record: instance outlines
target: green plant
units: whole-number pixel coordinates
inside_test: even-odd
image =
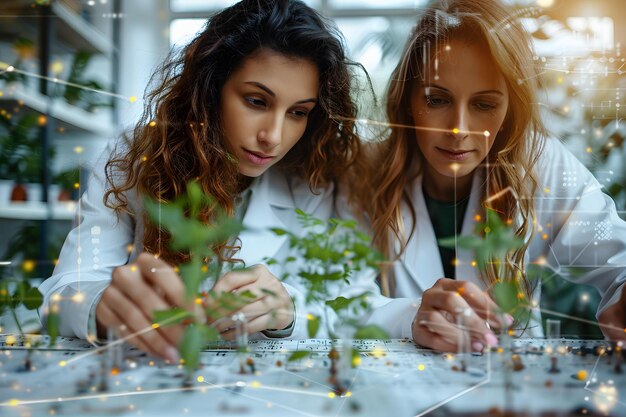
[[[508,254],[512,251],[521,247],[524,243],[522,239],[514,234],[513,230],[502,222],[497,212],[487,208],[485,223],[477,223],[473,236],[458,236],[439,240],[439,244],[443,247],[452,248],[456,247],[473,250],[479,271],[485,272],[489,269],[495,272],[496,280],[489,290],[500,311],[496,314],[510,314],[517,323],[527,323],[530,319],[532,305],[524,288],[523,282],[525,275],[520,271],[508,264],[506,260]]]
[[[39,138],[39,125],[43,116],[33,113],[26,113],[18,118],[14,116],[6,115],[0,115],[0,124],[4,131],[4,135],[0,137],[0,178],[7,179],[13,179],[19,182],[38,182],[41,177],[41,167],[42,153],[41,144]],[[48,158],[53,159],[56,154],[55,148],[50,147],[48,151]]]
[[[8,309],[28,350],[23,364],[24,370],[28,371],[32,370],[32,363],[31,358],[33,350],[40,346],[40,341],[37,339],[32,340],[25,334],[17,312],[18,307],[23,306],[28,310],[35,310],[39,314],[38,310],[43,303],[43,297],[37,288],[31,286],[27,280],[9,278],[0,280],[0,316],[3,316]],[[49,336],[49,346],[54,346],[59,335],[60,318],[57,306],[53,306],[47,313],[48,317],[47,324],[47,332]]]
[[[296,233],[280,228],[272,229],[275,234],[287,236],[293,255],[285,260],[285,265],[299,261],[297,271],[287,273],[281,278],[287,280],[295,278],[302,282],[306,292],[306,303],[326,306],[336,313],[343,325],[347,325],[355,330],[354,337],[362,339],[377,338],[388,338],[387,332],[376,326],[362,326],[356,317],[369,309],[367,298],[370,293],[366,292],[348,298],[334,295],[337,289],[350,284],[350,279],[353,274],[367,268],[377,270],[383,259],[382,254],[371,247],[369,235],[357,230],[357,223],[353,220],[343,220],[332,218],[325,222],[296,208],[298,220],[304,228],[303,232]],[[325,317],[309,314],[307,326],[309,337],[314,338],[322,324],[326,326],[329,334],[337,339],[327,315],[328,310],[323,308]],[[290,359],[301,359],[303,354],[293,354]],[[268,265],[278,262],[270,259]]]
[[[80,167],[76,167],[61,172],[57,174],[53,177],[53,183],[58,184],[61,188],[62,192],[66,194],[64,197],[60,196],[59,200],[70,200],[68,199],[76,200],[78,199],[77,192],[78,190],[76,185],[80,183]]]
[[[46,276],[51,276],[55,260],[58,256],[64,240],[62,236],[58,235],[53,237],[48,243],[46,254],[48,259],[41,260],[39,254],[39,247],[38,243],[41,237],[41,229],[39,223],[35,222],[29,222],[24,224],[20,230],[11,238],[1,259],[10,260],[20,266],[16,274],[23,278],[31,278],[35,277],[39,274]],[[44,263],[45,270],[37,267],[40,263]]]
[[[224,312],[237,310],[256,297],[249,290],[240,294],[230,293],[219,294],[212,291],[205,293],[199,293],[200,285],[206,278],[215,282],[222,274],[224,266],[217,253],[213,251],[212,246],[239,234],[243,229],[241,222],[226,215],[212,199],[204,194],[197,183],[192,182],[187,185],[187,192],[172,203],[161,203],[145,199],[145,208],[152,221],[167,230],[171,236],[170,248],[189,255],[189,261],[179,266],[180,275],[183,281],[187,301],[203,310],[204,315],[181,308],[175,308],[154,312],[154,320],[159,326],[181,324],[186,327],[178,349],[189,376],[197,367],[201,350],[209,343],[219,340],[219,333],[214,327],[204,322],[204,316],[215,319],[222,316]],[[199,217],[203,207],[211,207],[216,216],[212,223],[208,225]],[[211,307],[203,307],[203,302],[209,296],[212,300]]]
[[[89,79],[85,79],[85,72],[93,55],[92,53],[84,51],[78,51],[74,56],[63,97],[72,105],[76,105],[90,112],[99,107],[112,107],[112,100],[101,100],[102,95],[97,93],[105,88],[97,81]]]
[[[22,67],[23,62],[35,56],[35,50],[34,43],[29,39],[22,37],[18,37],[12,44],[13,49],[17,56],[17,60],[14,62],[13,66],[18,69]],[[9,71],[0,71],[0,80],[3,80],[8,83],[18,82],[23,84],[27,84],[28,78],[23,72]]]

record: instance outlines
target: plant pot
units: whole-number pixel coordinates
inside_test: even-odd
[[[10,199],[12,201],[19,201],[23,202],[27,200],[27,192],[26,188],[23,184],[17,183],[13,186]]]

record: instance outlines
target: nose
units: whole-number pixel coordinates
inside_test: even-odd
[[[277,113],[276,114],[270,113],[264,121],[257,135],[257,139],[263,148],[268,149],[273,149],[281,143],[284,120],[284,116]]]
[[[450,129],[450,134],[455,137],[455,139],[461,140],[469,136],[470,132],[469,123],[469,116],[467,111],[464,106],[460,106],[456,111],[455,115],[453,118],[453,124]]]

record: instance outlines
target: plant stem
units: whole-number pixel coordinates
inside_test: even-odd
[[[20,324],[16,313],[14,308],[10,308],[11,313],[14,320],[17,326],[21,336],[24,337],[24,333],[22,328]]]

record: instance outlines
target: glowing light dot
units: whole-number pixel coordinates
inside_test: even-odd
[[[74,184],[74,188],[77,189],[81,188],[80,187],[80,183],[79,182],[75,182]]]
[[[56,61],[52,63],[50,68],[52,73],[59,74],[64,71],[64,66],[62,61]]]
[[[329,392],[328,395],[329,399],[330,397],[331,399],[336,397],[336,394],[333,392]]]
[[[474,220],[477,222],[481,220],[481,216],[478,214],[474,216]]]
[[[557,83],[560,84],[564,83],[563,82],[563,77],[558,77],[557,79]]]
[[[200,298],[196,298],[195,300],[195,304],[200,305],[202,304],[202,299]]]
[[[362,362],[362,360],[360,356],[356,356],[352,358],[352,366],[355,367],[360,366]]]
[[[484,131],[483,134],[485,137],[490,137],[490,132],[488,131]]]
[[[72,298],[73,301],[77,303],[79,303],[83,302],[85,298],[84,293],[78,292]]]
[[[451,50],[451,46],[450,45],[446,45],[445,48],[446,51],[450,51]]]
[[[453,134],[457,134],[461,131],[457,128],[453,128],[452,131]]]
[[[161,326],[157,323],[154,323],[150,326],[154,329],[157,329]]]
[[[472,267],[476,267],[477,266],[477,262],[476,261],[472,261],[471,264]]]
[[[137,97],[136,96],[132,96],[128,98],[129,102],[133,103],[137,101]]]
[[[7,72],[12,72],[16,69],[12,66],[9,66],[6,68]]]
[[[258,388],[261,387],[261,383],[258,381],[254,381],[249,385],[254,388]]]
[[[17,399],[13,399],[9,400],[8,404],[11,406],[16,406],[20,404],[20,401]]]
[[[491,231],[490,227],[485,227],[484,230],[485,233],[490,233]]]
[[[156,126],[156,121],[151,121],[149,124],[150,127],[152,127]]]
[[[59,366],[63,367],[66,366],[67,362],[65,361],[60,361],[59,364]]]
[[[136,265],[132,265],[131,267],[131,271],[134,272],[138,271],[137,270],[137,266]]]
[[[543,234],[542,237],[543,240],[547,240],[548,239],[548,235],[547,234]]]
[[[43,115],[40,115],[37,120],[39,126],[43,126],[46,125],[47,121],[47,117]]]
[[[592,153],[592,149],[591,147],[587,147],[586,150],[587,153]]]
[[[351,391],[347,391],[344,395],[346,397],[350,397],[352,396],[352,392]]]
[[[33,271],[34,270],[36,265],[35,261],[31,260],[24,260],[22,264],[22,269],[23,271],[28,273]]]
[[[455,173],[459,170],[460,166],[458,163],[452,163],[450,166],[450,167]]]
[[[197,379],[198,382],[204,382],[204,377],[202,376],[198,376]]]
[[[59,293],[56,293],[51,296],[51,301],[56,302],[57,302],[61,301],[61,297]]]
[[[424,371],[425,369],[425,365],[421,364],[419,365],[418,366],[418,370],[420,371]]]
[[[142,159],[143,162],[146,162],[148,158],[147,156],[143,156]]]
[[[75,148],[73,149],[76,154],[80,154],[83,153],[84,149],[82,146],[75,146],[77,147],[73,147]]]
[[[456,259],[454,259],[451,261],[452,265],[457,266],[459,264],[459,260],[455,258]]]
[[[307,313],[307,320],[313,320],[315,319],[315,315],[314,317],[313,315],[309,313],[308,315]]]
[[[544,188],[544,193],[549,194],[550,192],[550,188]]]
[[[203,265],[201,268],[201,271],[205,273],[208,272],[208,267],[207,265]]]

